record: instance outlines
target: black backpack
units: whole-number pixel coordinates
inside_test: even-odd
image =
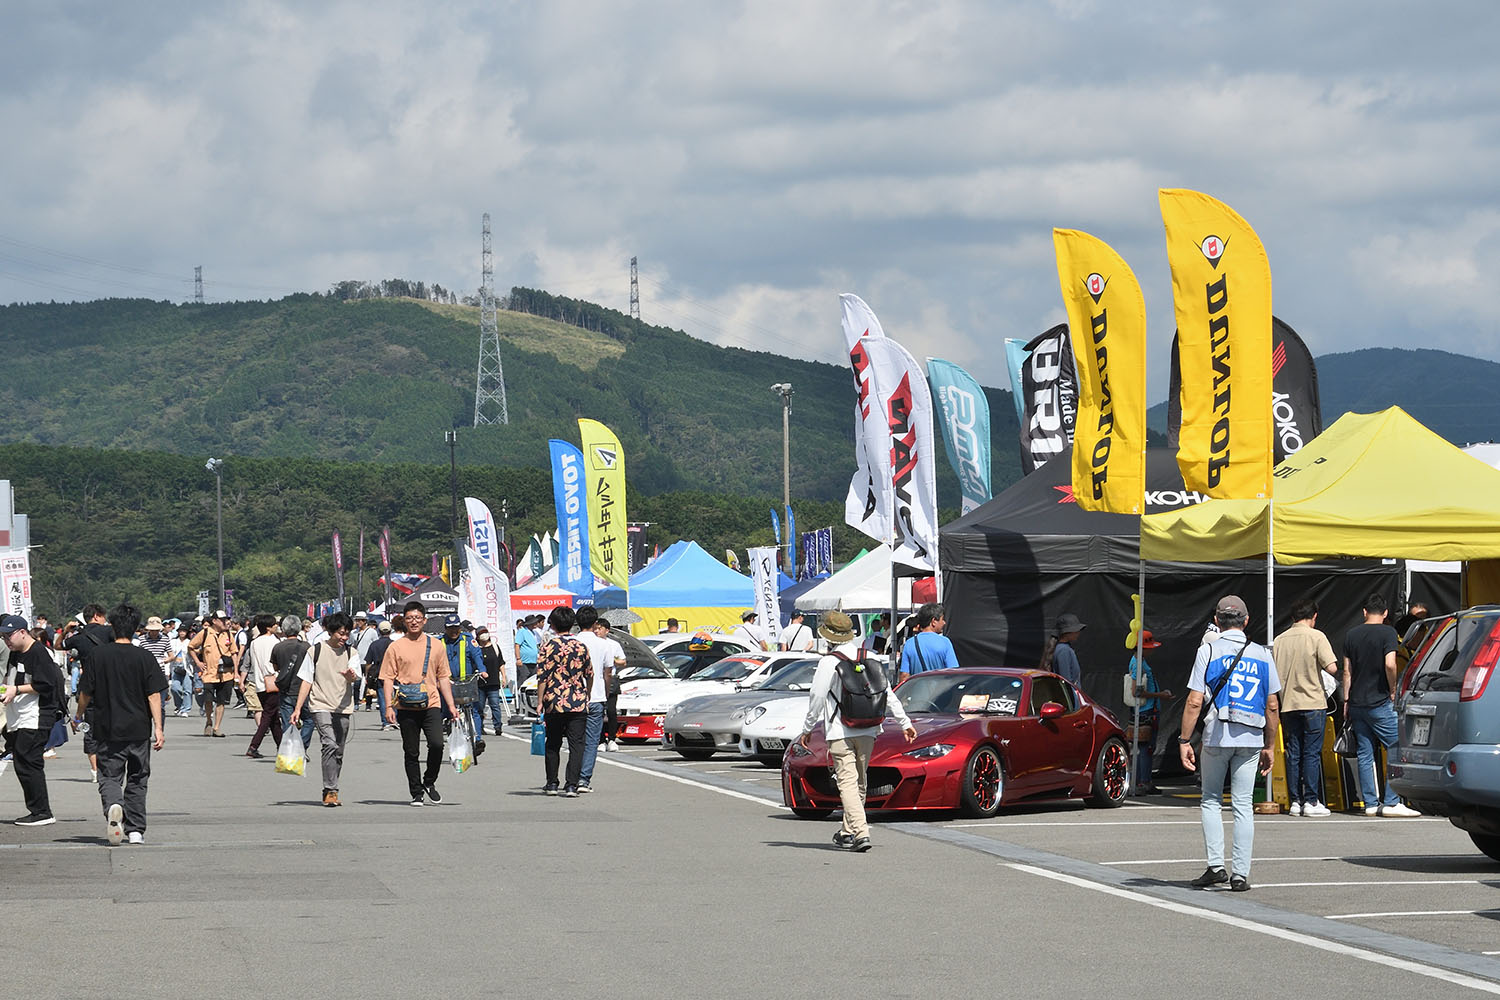
[[[840,653],[834,652],[837,662],[835,666],[841,686],[841,695],[837,703],[840,719],[844,726],[851,728],[869,728],[881,725],[886,717],[889,688],[884,672],[879,666],[870,664],[863,653],[858,660],[852,660]]]

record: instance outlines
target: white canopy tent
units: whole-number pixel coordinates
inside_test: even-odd
[[[892,562],[890,545],[882,544],[842,568],[821,584],[807,591],[795,600],[794,607],[804,611],[883,612],[891,610],[891,582]],[[912,578],[904,577],[898,580],[897,611],[912,609]]]

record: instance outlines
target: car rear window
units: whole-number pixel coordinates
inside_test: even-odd
[[[1500,612],[1485,611],[1469,614],[1459,614],[1445,621],[1429,639],[1410,668],[1414,673],[1409,690],[1411,694],[1450,692],[1460,692],[1466,668],[1500,616]]]

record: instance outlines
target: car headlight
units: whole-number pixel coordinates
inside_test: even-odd
[[[744,724],[748,725],[753,723],[766,714],[767,709],[764,705],[754,707],[747,712],[744,718]]]
[[[940,758],[947,755],[955,749],[955,745],[949,744],[933,744],[905,752],[903,756],[914,759],[923,760]]]

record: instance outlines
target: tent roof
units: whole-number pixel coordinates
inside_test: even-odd
[[[1456,448],[1396,406],[1373,414],[1347,414],[1276,467],[1274,505],[1264,500],[1213,500],[1185,509],[1142,517],[1142,547],[1145,558],[1201,562],[1263,555],[1267,547],[1267,510],[1273,511],[1275,560],[1282,563],[1298,563],[1331,556],[1391,557],[1434,560],[1500,558],[1500,471]]]
[[[750,578],[732,570],[691,540],[675,544],[630,580],[629,606],[646,608],[663,607],[749,607],[753,601],[753,589]],[[617,587],[596,592],[596,604],[603,608],[614,599],[625,596]],[[675,548],[676,554],[669,560],[669,555]]]
[[[890,545],[882,544],[848,564],[818,585],[795,599],[794,607],[807,611],[877,611],[890,609],[892,563]],[[911,577],[898,580],[898,605],[902,608],[911,608]]]

